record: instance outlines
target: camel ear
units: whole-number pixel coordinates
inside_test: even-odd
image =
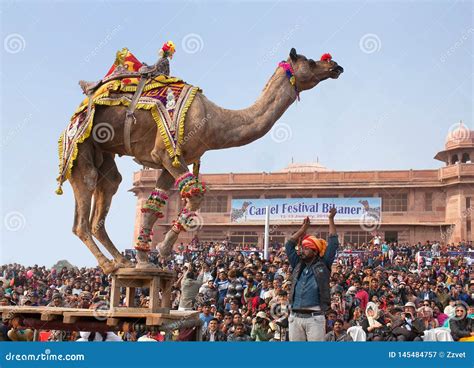
[[[295,48],[293,48],[290,50],[290,54],[289,55],[292,61],[296,61],[297,57],[297,53]]]

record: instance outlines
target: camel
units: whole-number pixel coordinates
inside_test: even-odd
[[[263,137],[295,100],[299,97],[299,93],[313,88],[326,79],[337,79],[344,69],[329,57],[316,61],[299,54],[292,48],[286,63],[287,69],[279,65],[267,83],[257,101],[247,108],[240,110],[230,110],[218,106],[206,98],[205,94],[198,92],[184,120],[185,134],[178,165],[168,154],[150,112],[145,110],[135,110],[136,123],[131,128],[131,155],[137,161],[149,167],[162,170],[157,180],[155,190],[164,193],[171,189],[176,179],[188,173],[188,165],[197,162],[206,151],[243,146]],[[107,122],[113,129],[115,133],[109,141],[88,139],[77,147],[79,151],[69,179],[75,198],[75,210],[73,233],[81,239],[97,259],[99,266],[107,273],[111,273],[120,268],[134,266],[117,249],[109,237],[105,227],[105,220],[113,198],[122,180],[114,159],[116,155],[130,155],[126,150],[124,141],[123,128],[127,108],[123,106],[96,106],[94,122]],[[158,246],[161,255],[165,257],[170,254],[182,228],[173,227]],[[203,197],[203,192],[184,198],[184,206],[191,213],[198,210]],[[144,228],[150,232],[157,217],[149,213],[142,213]],[[149,267],[147,252],[143,250],[137,250],[137,267]],[[112,256],[113,261],[106,257],[97,246],[97,239]],[[288,74],[288,68],[295,74]]]

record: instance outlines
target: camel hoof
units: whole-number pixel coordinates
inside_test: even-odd
[[[107,260],[99,265],[104,272],[106,274],[110,274],[117,270],[119,268],[120,268],[118,264],[114,262]]]

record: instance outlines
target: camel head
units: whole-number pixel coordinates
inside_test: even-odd
[[[292,48],[289,55],[288,61],[292,66],[295,74],[296,84],[299,91],[308,90],[316,86],[320,82],[329,78],[336,79],[343,73],[344,69],[332,60],[331,54],[324,54],[318,62],[307,58],[303,55],[297,54],[296,50]]]

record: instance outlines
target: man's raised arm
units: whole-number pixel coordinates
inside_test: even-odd
[[[306,217],[304,220],[302,225],[299,230],[292,235],[285,245],[286,254],[287,254],[290,264],[292,268],[296,267],[299,261],[299,257],[296,252],[295,248],[297,244],[299,239],[306,234],[306,232],[310,225],[309,217]]]
[[[334,218],[337,212],[335,207],[330,209],[329,218],[329,228],[328,245],[325,253],[323,257],[323,261],[330,270],[332,265],[334,261],[339,244],[336,228],[334,221]]]

